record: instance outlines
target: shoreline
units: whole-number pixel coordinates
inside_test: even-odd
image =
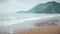
[[[46,27],[47,26],[46,23],[48,23],[49,22],[50,25],[50,22],[53,22],[56,23],[55,21],[57,20],[57,24],[59,24],[60,25],[59,21],[60,22],[60,16],[53,16],[53,17],[49,17],[49,18],[37,19],[37,20],[29,20],[29,21],[26,21],[20,24],[15,24],[7,27],[8,27],[2,28],[2,30],[1,31],[5,31],[6,34],[9,33],[10,30],[13,29],[13,33],[17,33],[17,32],[23,32],[32,28],[34,29],[34,28],[39,28],[37,26],[35,26],[36,23],[45,24],[43,26],[41,25],[39,27],[41,26],[44,27],[44,26]],[[57,25],[58,26],[58,25]],[[50,26],[49,26],[50,27]],[[52,26],[51,27],[52,27]],[[60,26],[59,26],[60,27]],[[4,33],[4,32],[3,33]]]
[[[43,20],[43,22],[42,22],[42,27],[40,27],[41,25],[40,26],[38,25],[38,27],[36,26],[36,28],[27,29],[26,31],[21,32],[20,34],[28,34],[29,33],[29,34],[50,34],[51,33],[51,34],[59,34],[60,33],[60,16],[53,17],[49,18],[47,20]],[[53,25],[51,26],[51,25],[50,26],[46,25],[48,23],[50,24],[50,23],[56,23],[56,25]],[[40,32],[39,30],[42,30],[43,32]],[[34,30],[38,30],[38,32]],[[47,31],[46,33],[45,31]],[[38,22],[37,22],[39,24]],[[56,29],[54,30],[54,29]],[[52,30],[50,31],[50,30]],[[51,31],[53,31],[51,32]],[[48,32],[50,32],[48,33]],[[56,32],[58,32],[56,33]],[[45,22],[44,21],[45,21]],[[41,24],[41,23],[40,23]],[[45,27],[44,26],[45,26]],[[47,27],[46,27],[47,26]],[[30,32],[30,33],[29,32]]]
[[[23,32],[17,34],[60,34],[60,27],[53,27],[51,28],[33,28]]]

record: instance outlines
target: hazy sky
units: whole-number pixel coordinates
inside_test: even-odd
[[[44,3],[48,1],[53,1],[53,0],[0,0],[0,13],[12,13],[23,10],[27,10],[40,3]],[[54,1],[58,1],[59,3],[60,0],[55,0]]]

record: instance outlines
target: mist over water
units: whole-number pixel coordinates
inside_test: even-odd
[[[24,14],[20,13],[22,14],[1,14],[0,17],[0,26],[4,26],[2,27],[7,26],[9,26],[14,24],[23,23],[24,21],[35,20],[41,18],[47,18],[52,16],[56,16],[60,14],[30,14],[26,13],[28,14]]]

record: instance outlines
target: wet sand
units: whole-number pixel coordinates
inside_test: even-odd
[[[34,24],[36,28],[27,29],[26,31],[20,32],[16,34],[60,34],[60,17],[53,17],[51,18],[50,18],[41,22],[42,23],[38,22],[37,22]]]
[[[24,23],[16,24],[6,27],[2,28],[0,28],[1,32],[1,34],[3,33],[4,34],[11,34],[12,31],[12,34],[60,34],[60,16],[55,16],[53,17],[52,17],[40,19],[39,18],[35,20],[30,20],[22,22]],[[3,32],[2,33],[2,31],[3,31]]]
[[[53,27],[49,28],[33,28],[28,30],[24,32],[23,32],[17,34],[60,34],[60,27]]]

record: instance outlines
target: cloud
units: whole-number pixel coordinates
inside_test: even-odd
[[[21,11],[21,10],[27,10],[38,4],[38,3],[44,3],[48,1],[52,1],[52,0],[0,0],[0,13],[13,13],[17,11]],[[57,1],[57,0],[54,1]],[[58,1],[60,1],[58,0]]]
[[[0,0],[1,4],[0,2],[0,13],[4,13],[3,12],[5,13],[10,12],[8,13],[17,11],[22,10],[27,10],[29,9],[34,5],[36,4],[32,1],[30,1],[26,0],[28,1],[16,0],[1,0],[3,1]]]
[[[10,0],[0,0],[0,4],[8,2]]]

